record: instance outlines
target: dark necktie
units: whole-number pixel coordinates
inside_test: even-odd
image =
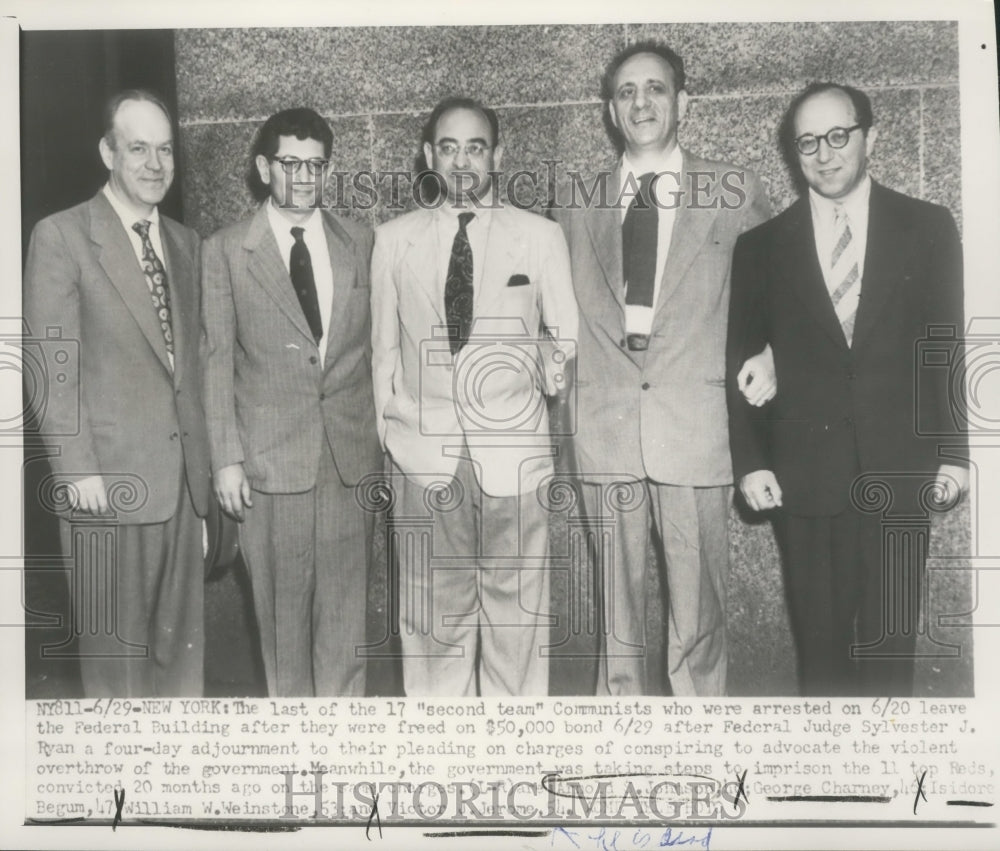
[[[446,280],[444,297],[446,320],[449,334],[450,350],[453,355],[457,354],[467,342],[473,318],[473,255],[466,228],[468,224],[474,217],[475,213],[467,212],[458,215],[459,227],[453,242]]]
[[[310,253],[303,239],[304,229],[300,227],[291,227],[291,233],[295,240],[290,253],[290,276],[300,304],[316,343],[319,344],[323,334],[322,322]]]
[[[147,220],[140,220],[132,225],[133,230],[140,235],[142,247],[142,266],[151,298],[160,326],[168,353],[173,357],[174,349],[169,291],[167,287],[167,279],[164,266],[158,257],[152,244],[149,233],[151,222]]]
[[[658,209],[651,197],[651,189],[654,173],[650,172],[639,176],[639,191],[633,198],[622,223],[623,274],[626,288],[625,301],[627,305],[652,307],[657,253]]]

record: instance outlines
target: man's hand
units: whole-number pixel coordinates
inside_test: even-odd
[[[743,476],[739,484],[740,490],[749,507],[755,511],[769,510],[782,505],[782,492],[772,471],[768,470],[758,470]]]
[[[952,508],[958,504],[969,489],[969,472],[967,468],[954,465],[943,464],[939,468],[935,481],[934,498],[938,504]]]
[[[68,484],[68,492],[70,503],[75,510],[95,514],[103,514],[108,512],[108,503],[106,491],[103,479],[100,475],[95,475]]]
[[[738,387],[749,404],[758,408],[776,396],[777,385],[772,350],[768,343],[762,351],[748,359],[741,368],[737,377]]]
[[[244,471],[242,463],[236,463],[220,469],[213,476],[214,491],[219,504],[224,512],[239,522],[244,521],[244,507],[252,507],[251,490],[249,483]]]

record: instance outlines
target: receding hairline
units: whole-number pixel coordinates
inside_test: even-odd
[[[615,90],[617,87],[617,79],[622,70],[627,64],[640,57],[650,57],[657,60],[669,73],[669,77],[676,91],[680,91],[677,86],[677,74],[673,66],[668,60],[659,54],[651,50],[637,52],[627,57],[618,65],[613,74],[611,79]],[[610,94],[614,95],[614,89]]]
[[[860,119],[857,108],[851,95],[841,87],[835,85],[812,93],[803,98],[795,107],[794,111],[791,117],[792,125],[793,129],[797,128],[797,124],[798,116],[806,105],[815,99],[830,95],[837,95],[846,102],[853,116],[853,121],[857,123]]]
[[[114,106],[114,110],[110,116],[110,122],[104,137],[110,146],[115,140],[114,136],[117,130],[119,114],[126,105],[147,103],[156,109],[163,117],[168,127],[170,139],[173,140],[173,129],[171,116],[157,100],[145,97],[125,97]]]
[[[480,117],[487,127],[489,140],[491,145],[496,145],[497,143],[489,116],[483,109],[477,106],[460,104],[448,107],[437,116],[433,129],[433,135],[435,140],[437,139],[439,126],[446,117],[455,112],[462,111],[474,113]]]

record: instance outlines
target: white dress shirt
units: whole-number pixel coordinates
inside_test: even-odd
[[[290,229],[297,226],[303,228],[303,239],[309,251],[321,317],[323,333],[318,345],[320,357],[325,357],[334,293],[333,271],[322,216],[318,210],[314,209],[308,218],[301,225],[293,225],[274,204],[272,199],[267,202],[267,212],[268,220],[278,245],[279,251],[286,269],[290,273],[290,254],[295,241]]]
[[[115,194],[109,182],[103,187],[103,192],[122,224],[128,237],[141,269],[143,265],[143,251],[142,238],[133,228],[134,224],[145,220],[150,222],[149,237],[154,250],[166,270],[168,298],[170,289],[170,271],[165,253],[164,253],[160,234],[158,210],[155,206],[149,214],[137,212],[126,201]],[[172,368],[174,364],[174,355],[168,351],[167,356]],[[152,299],[150,303],[152,309]]]
[[[845,197],[836,201],[820,195],[810,188],[809,197],[816,249],[828,291],[832,291],[839,283],[830,281],[832,251],[835,246],[837,228],[835,224],[836,208],[840,205],[847,214],[851,235],[850,249],[858,265],[859,278],[863,281],[864,267],[868,230],[869,204],[871,185],[870,176],[866,175],[862,182]]]
[[[653,168],[638,172],[628,158],[627,154],[623,155],[621,165],[621,219],[623,223],[633,197],[637,194],[641,174],[653,171],[660,176],[654,182],[654,194],[658,207],[657,249],[652,306],[625,305],[625,331],[630,334],[650,334],[661,287],[676,215],[676,209],[681,200],[681,172],[683,165],[683,157],[680,147],[676,145],[670,154],[661,157],[655,161]]]
[[[461,209],[456,209],[444,204],[433,213],[438,243],[437,253],[438,257],[440,305],[444,314],[443,305],[444,293],[454,240],[459,230],[459,214],[472,211],[476,216],[465,226],[473,257],[473,288],[474,294],[479,292],[482,278],[487,236],[491,219],[491,209],[485,206],[481,208],[470,205]]]

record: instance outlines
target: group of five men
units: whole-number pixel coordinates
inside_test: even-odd
[[[809,191],[774,220],[760,180],[746,169],[697,157],[677,145],[688,102],[682,59],[664,45],[644,41],[619,52],[605,71],[602,94],[622,149],[601,202],[553,204],[550,219],[495,200],[503,149],[496,112],[469,98],[448,98],[428,118],[421,147],[441,197],[376,229],[320,208],[333,140],[328,124],[309,108],[288,109],[266,120],[251,151],[258,211],[205,240],[156,211],[174,176],[170,113],[154,95],[132,89],[110,101],[100,148],[110,179],[94,199],[41,221],[32,236],[25,273],[24,310],[32,333],[54,328],[80,343],[80,373],[48,388],[42,432],[70,436],[51,439],[53,471],[70,484],[71,505],[61,524],[68,554],[79,518],[118,509],[116,629],[91,631],[81,638],[81,667],[87,695],[199,694],[204,651],[200,524],[211,496],[235,520],[251,583],[268,692],[277,696],[365,694],[365,593],[374,514],[358,492],[378,473],[392,483],[392,553],[399,567],[399,628],[406,695],[536,695],[548,692],[549,518],[543,497],[557,454],[544,398],[577,398],[573,445],[587,523],[614,532],[594,553],[602,615],[597,694],[645,694],[646,558],[654,534],[665,561],[667,674],[674,695],[725,694],[728,521],[734,475],[751,510],[776,509],[804,693],[858,693],[873,684],[899,694],[912,690],[913,629],[892,629],[889,653],[859,662],[852,649],[884,637],[887,609],[878,521],[851,502],[851,486],[862,472],[935,471],[938,448],[914,429],[915,410],[934,421],[949,416],[947,389],[915,398],[914,346],[930,324],[962,324],[961,247],[949,212],[874,184],[865,169],[875,138],[869,100],[851,86],[811,86],[793,102],[781,136]],[[139,505],[108,505],[117,477],[138,477],[146,494]],[[955,500],[967,483],[959,462],[936,473],[942,500]],[[121,638],[149,649],[138,659],[115,652]]]

